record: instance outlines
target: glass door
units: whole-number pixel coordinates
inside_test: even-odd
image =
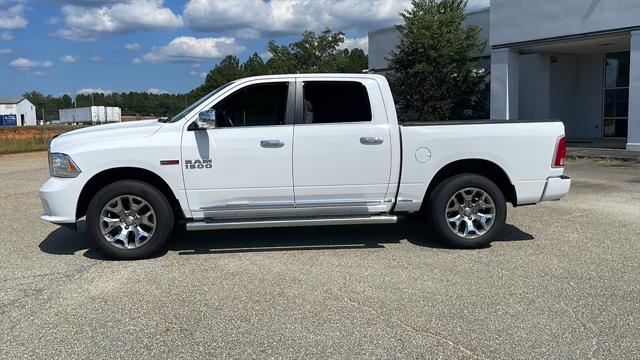
[[[604,104],[604,116],[603,137],[627,138],[628,116],[630,55],[630,52],[620,52],[616,53],[607,54],[605,59]]]

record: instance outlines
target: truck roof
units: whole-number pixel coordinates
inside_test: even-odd
[[[302,74],[286,74],[270,75],[266,75],[247,77],[236,80],[239,81],[269,79],[288,78],[292,77],[301,78],[354,78],[373,79],[377,79],[384,78],[382,75],[366,73],[304,73]]]

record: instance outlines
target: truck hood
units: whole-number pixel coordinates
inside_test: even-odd
[[[50,146],[52,151],[60,151],[57,149],[66,148],[80,143],[85,144],[97,141],[102,141],[115,138],[119,140],[139,138],[147,137],[153,134],[164,125],[156,120],[144,120],[142,121],[136,121],[121,123],[99,125],[75,130],[59,135],[52,141]]]

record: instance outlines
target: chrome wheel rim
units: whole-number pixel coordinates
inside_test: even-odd
[[[491,196],[483,190],[477,188],[469,187],[458,191],[448,200],[445,212],[445,217],[450,230],[460,237],[471,239],[479,237],[483,235],[490,230],[494,223],[496,212],[495,204]]]
[[[148,202],[138,196],[130,195],[120,195],[107,202],[100,213],[100,229],[103,237],[112,245],[121,249],[135,249],[145,245],[154,234],[156,227],[156,218],[155,211]]]

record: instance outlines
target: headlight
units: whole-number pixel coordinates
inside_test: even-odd
[[[68,155],[59,153],[50,153],[49,156],[49,161],[50,175],[54,177],[71,178],[77,177],[81,172],[79,168]]]

